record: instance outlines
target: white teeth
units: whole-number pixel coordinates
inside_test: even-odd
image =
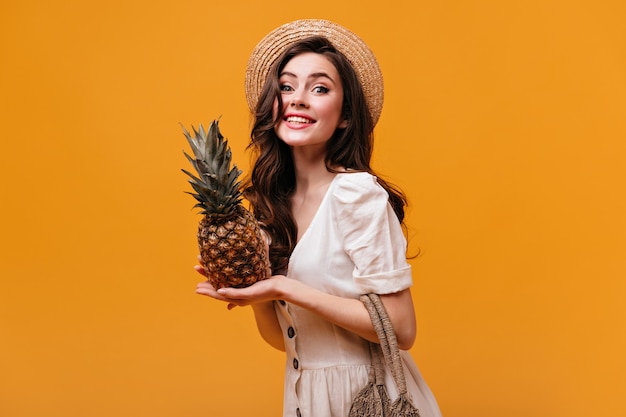
[[[286,121],[292,123],[308,123],[312,122],[308,119],[303,117],[293,116],[291,116],[286,118]]]

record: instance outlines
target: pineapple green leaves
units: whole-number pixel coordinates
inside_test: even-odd
[[[235,164],[231,169],[232,154],[227,141],[220,132],[219,119],[211,122],[208,133],[200,123],[198,131],[192,125],[193,135],[183,126],[183,132],[193,151],[193,157],[182,151],[194,168],[197,174],[192,173],[184,169],[182,171],[190,177],[189,182],[196,193],[189,192],[198,202],[194,207],[202,209],[201,214],[213,217],[223,217],[231,215],[242,200],[240,176],[241,172]]]
[[[201,124],[198,130],[193,128],[193,135],[183,127],[183,132],[193,151],[192,156],[182,151],[194,168],[195,173],[184,170],[195,193],[189,192],[197,201],[196,207],[201,208],[204,216],[199,223],[197,237],[201,260],[207,279],[216,289],[224,287],[245,287],[270,276],[271,270],[264,239],[258,222],[253,214],[243,206],[241,184],[238,179],[241,173],[234,164],[231,169],[232,155],[227,143],[219,129],[218,119],[211,123],[208,133]]]

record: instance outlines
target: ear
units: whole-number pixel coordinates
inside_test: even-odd
[[[337,128],[344,129],[348,126],[348,121],[347,119],[343,119],[337,127]]]

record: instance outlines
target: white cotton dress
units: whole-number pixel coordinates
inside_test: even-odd
[[[342,297],[356,298],[365,293],[389,294],[408,288],[412,285],[411,267],[406,261],[406,241],[397,217],[388,202],[388,195],[371,174],[359,172],[337,174],[330,185],[312,221],[295,248],[290,259],[287,276],[325,292]],[[287,357],[284,386],[284,417],[347,417],[353,397],[367,384],[371,360],[367,342],[359,336],[333,324],[298,306],[282,301],[274,303],[284,337]],[[422,417],[440,417],[441,413],[434,397],[408,352],[402,351],[408,390]],[[387,371],[387,389],[391,400],[397,398],[397,391]]]

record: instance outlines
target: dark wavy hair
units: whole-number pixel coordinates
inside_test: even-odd
[[[337,129],[327,144],[325,163],[329,172],[337,172],[336,167],[375,174],[370,165],[373,148],[373,123],[360,82],[353,68],[344,55],[337,51],[330,41],[323,37],[315,36],[294,43],[280,56],[270,70],[256,107],[251,134],[251,141],[248,147],[254,152],[255,159],[251,173],[245,184],[244,195],[249,202],[256,217],[271,237],[270,257],[273,273],[280,273],[286,270],[289,258],[296,244],[297,228],[291,212],[291,197],[295,187],[295,173],[291,148],[278,138],[274,129],[284,113],[279,77],[287,63],[294,57],[303,53],[311,52],[323,55],[335,66],[340,76],[344,92],[342,114],[347,123],[345,128]],[[388,192],[390,204],[402,224],[404,218],[404,209],[407,204],[406,197],[400,189],[377,176],[378,183]],[[273,112],[275,100],[278,104],[279,113],[274,117]]]

